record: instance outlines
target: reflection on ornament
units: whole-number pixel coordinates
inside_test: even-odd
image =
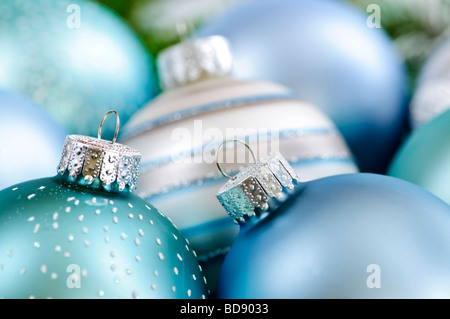
[[[207,23],[197,32],[197,36],[222,35],[229,39],[235,60],[234,75],[239,79],[257,79],[273,81],[293,89],[299,97],[317,106],[330,117],[342,133],[354,155],[360,169],[369,172],[383,172],[400,141],[406,122],[406,76],[403,64],[390,40],[381,29],[367,27],[367,15],[361,12],[342,1],[312,0],[260,0],[247,2],[235,6]]]
[[[187,241],[176,228],[159,210],[132,193],[138,173],[140,153],[124,145],[85,136],[71,135],[67,138],[56,177],[39,179],[11,186],[0,192],[0,297],[15,298],[207,298],[206,282],[194,252]],[[105,174],[111,178],[104,179]],[[116,161],[110,161],[115,156]]]
[[[9,0],[0,2],[0,86],[21,93],[47,109],[52,117],[70,131],[83,134],[93,134],[96,122],[111,106],[121,112],[124,124],[133,113],[156,93],[156,84],[154,80],[150,56],[130,28],[109,10],[95,2],[81,0],[74,3],[68,0],[58,1],[34,0]],[[113,124],[106,123],[105,132],[113,131]]]
[[[0,133],[2,137],[0,144],[0,190],[11,185],[28,180],[46,176],[54,172],[54,168],[60,153],[60,149],[64,142],[64,132],[56,123],[49,118],[41,108],[24,98],[6,91],[0,89]]]
[[[449,187],[450,173],[450,109],[446,112],[421,127],[411,134],[411,135],[399,151],[390,167],[389,175],[406,180],[418,185],[431,192],[445,201],[450,205],[450,187]]]

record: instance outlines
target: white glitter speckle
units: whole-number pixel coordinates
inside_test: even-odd
[[[110,237],[111,236],[107,235],[105,237],[105,242],[108,242],[106,243],[110,242]]]
[[[172,291],[175,292],[176,292],[176,287],[174,286],[172,286]]]
[[[90,241],[86,240],[84,244],[85,244],[85,247],[90,247],[91,245]]]
[[[181,255],[178,253],[177,252],[177,256],[180,261],[182,261],[183,260]]]
[[[98,292],[98,296],[101,297],[105,296],[104,295],[104,291],[103,290],[99,290]]]
[[[139,246],[140,244],[140,239],[139,238],[135,238],[135,242],[136,246]]]
[[[40,271],[44,274],[48,273],[47,272],[47,267],[44,263],[42,266],[41,264]]]
[[[140,221],[141,219],[141,222],[144,218],[142,214],[139,214],[138,217]]]
[[[175,240],[178,240],[178,237],[174,234],[172,233],[173,236]]]
[[[133,208],[133,205],[130,203],[128,203],[128,206],[131,208]]]
[[[11,190],[14,191],[18,190],[18,187],[16,187]]]
[[[41,186],[37,189],[42,190],[46,188],[46,186]]]
[[[53,274],[52,272],[50,276],[52,280],[56,280],[58,277],[57,273],[53,272]]]
[[[133,274],[132,273],[132,270],[129,268],[126,269],[126,274],[129,275]]]
[[[65,208],[65,212],[68,213],[71,211],[71,207],[69,206]]]
[[[53,222],[52,225],[53,229],[58,229],[59,225],[58,226],[58,222]]]
[[[164,260],[164,256],[162,252],[160,252],[159,251],[158,256],[160,260]]]
[[[152,284],[151,287],[152,290],[156,290],[157,288],[155,284]]]
[[[187,292],[188,297],[191,297],[191,291],[189,288]]]
[[[135,258],[137,262],[140,262],[141,260],[140,254],[139,256],[138,254]]]
[[[178,269],[179,268],[175,267],[173,269],[175,275],[178,275],[179,273]]]
[[[36,196],[36,194],[31,194],[26,197],[30,200]]]
[[[130,213],[129,215],[128,213],[128,217],[131,219],[135,218],[134,217],[134,215]]]
[[[78,220],[79,222],[80,220],[80,222],[84,220],[84,215],[79,215]]]
[[[80,202],[78,199],[74,201],[74,205],[78,206]]]
[[[61,246],[57,245],[56,247],[55,245],[55,252],[57,252],[57,253],[61,252]]]
[[[57,220],[59,215],[56,211],[53,215],[53,220]]]
[[[117,209],[118,211],[117,207],[113,207],[112,209],[112,213],[117,213]]]
[[[70,242],[74,240],[74,236],[71,234],[69,234],[68,237],[68,239]]]
[[[109,228],[106,224],[103,229],[104,229],[105,232],[108,232],[109,230]]]
[[[128,236],[124,233],[120,233],[122,234],[120,236],[122,240],[125,240],[127,237]]]
[[[75,197],[68,197],[67,199],[67,203],[68,202],[75,200]]]
[[[158,276],[159,274],[157,270],[154,271],[154,276]]]
[[[65,252],[64,255],[65,258],[70,258],[70,253],[69,252]]]
[[[195,274],[192,275],[193,279],[193,280],[197,280],[197,279],[195,275]]]
[[[146,208],[151,211],[151,208],[147,205],[145,205]]]
[[[33,233],[37,233],[39,231],[40,225],[41,224],[36,224],[34,228]]]
[[[95,214],[98,215],[102,214],[101,213],[101,211],[102,210],[99,209],[95,210]]]
[[[116,225],[118,222],[118,217],[116,216],[113,217],[113,221]]]
[[[35,217],[33,216],[30,217],[26,220],[30,222],[35,220]]]
[[[144,236],[144,233],[142,229],[140,229],[139,228],[138,233],[141,237]]]
[[[86,234],[88,233],[88,228],[87,227],[83,227],[82,230],[83,233]]]
[[[35,242],[33,243],[34,247],[39,248],[40,248],[40,243],[39,242]]]

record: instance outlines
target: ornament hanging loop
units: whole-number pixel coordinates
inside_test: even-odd
[[[114,136],[112,141],[111,144],[113,144],[115,143],[118,136],[118,134],[120,126],[120,121],[118,113],[114,110],[109,110],[104,116],[100,123],[98,130],[98,139],[101,139],[101,135],[103,124],[105,120],[108,116],[109,114],[114,113],[116,117],[116,128]]]
[[[254,153],[250,146],[248,144],[241,140],[236,138],[231,138],[233,139],[228,139],[223,141],[219,146],[216,152],[216,164],[218,169],[223,176],[230,180],[234,180],[235,178],[236,177],[232,177],[226,173],[224,171],[221,166],[219,162],[219,156],[220,152],[226,144],[232,142],[236,142],[240,143],[246,147],[249,151],[252,156],[254,162],[256,163],[257,161]]]

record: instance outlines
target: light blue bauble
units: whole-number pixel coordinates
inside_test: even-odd
[[[450,298],[450,209],[448,205],[428,192],[410,183],[387,176],[367,174],[349,174],[324,178],[306,183],[277,210],[261,220],[242,226],[239,235],[225,259],[216,288],[216,297],[221,298],[426,298]]]
[[[350,147],[362,171],[383,172],[399,143],[406,120],[406,76],[403,64],[390,40],[382,30],[368,27],[367,22],[369,15],[358,11],[349,4],[339,1],[311,0],[258,0],[240,4],[209,22],[198,31],[198,36],[212,35],[216,34],[225,36],[230,41],[234,59],[234,73],[237,78],[270,80],[291,88],[302,98],[321,108],[337,125]]]
[[[47,109],[51,115],[70,132],[91,135],[96,133],[98,119],[110,109],[119,111],[123,123],[140,107],[155,95],[157,86],[153,73],[151,58],[142,43],[126,24],[115,14],[98,3],[81,0],[64,0],[60,1],[48,0],[8,0],[0,2],[0,86],[27,96]],[[115,127],[113,121],[106,121],[103,133],[114,132]]]
[[[390,167],[389,175],[409,181],[426,189],[450,204],[450,109],[414,132],[412,134],[399,151]]]
[[[0,190],[11,185],[28,180],[47,176],[55,171],[55,163],[59,161],[61,147],[64,143],[65,133],[62,128],[51,119],[39,106],[20,96],[0,89]]]

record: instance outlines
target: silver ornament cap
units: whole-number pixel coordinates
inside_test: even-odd
[[[253,164],[247,167],[233,177],[224,173],[217,160],[217,165],[221,173],[230,180],[218,191],[216,196],[221,204],[234,221],[245,223],[245,217],[252,217],[268,210],[269,208],[274,209],[287,198],[288,195],[300,181],[298,176],[280,152],[273,152],[261,158]],[[253,153],[247,144],[239,140],[232,139],[222,143],[219,149],[226,143],[230,141],[235,141],[244,143],[251,152],[254,159],[256,159]]]
[[[230,50],[228,41],[222,36],[212,36],[204,38],[187,39],[162,51],[157,58],[157,65],[161,87],[166,90],[186,85],[206,78],[222,77],[231,74],[232,68],[232,56]]]
[[[127,189],[134,191],[136,187],[139,171],[141,156],[140,152],[128,146],[116,143],[120,122],[119,117],[116,111],[110,111],[105,114],[100,124],[98,134],[98,138],[80,135],[68,135],[66,138],[60,162],[57,170],[59,174],[64,175],[67,171],[71,180],[81,180],[82,184],[90,185],[96,182],[102,185],[106,190],[110,190],[114,187],[120,191]],[[101,139],[101,131],[105,118],[112,113],[116,114],[116,131],[113,140],[109,141]]]

